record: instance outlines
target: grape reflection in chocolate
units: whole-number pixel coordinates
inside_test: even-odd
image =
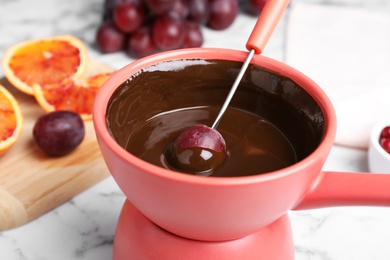
[[[222,164],[226,158],[226,143],[222,136],[217,130],[202,124],[197,124],[183,131],[173,143],[169,145],[165,153],[166,159],[169,164],[176,169],[188,173],[198,175],[204,175],[206,176],[212,173],[212,170]]]

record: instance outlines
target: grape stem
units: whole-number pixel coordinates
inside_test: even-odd
[[[216,129],[222,117],[230,103],[230,102],[234,95],[237,88],[238,88],[239,84],[255,53],[255,49],[251,49],[248,54],[241,68],[239,73],[234,82],[227,97],[224,102],[222,107],[213,124],[210,128]]]

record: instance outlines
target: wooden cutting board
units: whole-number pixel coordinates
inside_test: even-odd
[[[20,226],[42,215],[70,199],[108,176],[109,172],[103,160],[97,143],[92,121],[85,122],[86,133],[83,142],[71,153],[62,157],[49,157],[39,150],[32,138],[32,129],[38,117],[45,113],[38,105],[34,97],[24,94],[15,89],[5,78],[0,78],[0,83],[8,89],[13,94],[20,104],[24,118],[24,125],[20,139],[10,149],[0,156],[0,231]],[[89,65],[87,73],[92,73],[112,71],[113,69],[104,64],[92,60]]]

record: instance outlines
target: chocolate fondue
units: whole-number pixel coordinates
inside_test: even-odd
[[[176,171],[183,171],[172,166],[164,154],[167,148],[184,129],[198,123],[208,125],[212,124],[241,66],[240,62],[216,60],[178,60],[162,63],[149,67],[134,75],[129,75],[129,79],[120,86],[110,99],[106,117],[108,127],[111,134],[120,145],[129,152],[146,161],[159,166]],[[201,175],[208,175],[218,177],[254,175],[274,171],[291,165],[304,158],[314,150],[322,139],[324,119],[321,110],[311,96],[289,79],[255,66],[250,65],[229,107],[218,126],[218,130],[226,141],[227,157],[221,165]]]

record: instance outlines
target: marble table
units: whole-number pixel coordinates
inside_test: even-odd
[[[9,260],[46,260],[50,259],[63,260],[77,259],[90,260],[106,260],[112,258],[112,248],[116,223],[125,197],[112,178],[109,177],[101,182],[45,215],[21,227],[0,233],[0,259]],[[390,209],[378,207],[339,207],[333,208],[289,212],[294,235],[295,255],[296,260],[344,260],[348,259],[361,260],[381,260],[390,259]],[[102,6],[103,0],[89,0],[85,1],[71,0],[64,1],[54,0],[29,1],[25,0],[0,0],[1,11],[0,22],[0,57],[4,53],[5,49],[11,45],[24,40],[66,33],[79,37],[87,44],[91,56],[118,68],[134,61],[122,53],[102,55],[95,49],[94,40],[96,29],[101,21]],[[206,46],[231,48],[244,50],[244,44],[256,19],[241,14],[230,29],[222,32],[215,32],[205,29]],[[353,149],[334,145],[323,169],[327,170],[368,172],[366,150]],[[285,30],[288,20],[284,17],[262,55],[284,61],[285,39]],[[313,4],[349,5],[381,11],[390,10],[388,0],[367,1],[337,0],[306,0]],[[0,76],[4,76],[1,69]]]

